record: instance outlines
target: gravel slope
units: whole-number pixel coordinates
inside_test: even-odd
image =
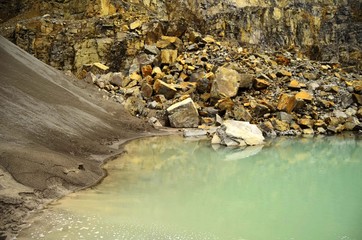
[[[75,190],[89,186],[98,182],[105,175],[100,166],[104,160],[122,151],[117,143],[133,138],[149,134],[152,129],[142,121],[129,115],[121,106],[102,99],[100,94],[92,87],[68,76],[46,65],[0,36],[0,240],[12,236],[21,229],[25,217],[32,210],[40,208],[44,203]]]

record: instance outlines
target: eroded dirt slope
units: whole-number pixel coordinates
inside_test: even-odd
[[[82,86],[78,80],[70,79],[62,73],[44,64],[0,36],[0,186],[0,232],[15,233],[21,228],[19,221],[31,210],[38,208],[44,199],[51,199],[61,196],[67,192],[94,184],[104,175],[100,167],[102,157],[96,159],[94,155],[106,157],[119,151],[110,147],[110,143],[117,140],[130,138],[141,135],[147,131],[148,127],[141,121],[128,115],[120,105],[110,104],[100,98],[93,88],[87,89],[86,85]]]

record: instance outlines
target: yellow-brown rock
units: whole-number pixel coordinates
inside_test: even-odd
[[[352,84],[353,87],[355,92],[362,92],[362,80],[357,80],[359,81],[353,81]]]
[[[137,29],[138,28],[142,25],[142,22],[139,20],[137,20],[133,22],[130,24],[130,29],[133,30]]]
[[[141,88],[141,93],[143,98],[144,97],[146,99],[150,98],[151,97],[153,93],[153,89],[151,85],[147,83],[144,83]]]
[[[290,128],[289,124],[287,122],[276,119],[272,119],[272,121],[271,121],[274,128],[276,130],[281,132],[288,131]]]
[[[217,102],[216,107],[219,109],[223,111],[226,110],[231,110],[233,108],[234,104],[234,102],[229,98],[225,98],[221,99]]]
[[[298,120],[298,124],[304,128],[312,128],[314,124],[314,120],[307,118],[303,118]]]
[[[153,69],[151,65],[146,65],[141,67],[141,71],[143,78],[144,78],[151,75],[153,71]]]
[[[154,84],[153,87],[154,91],[158,94],[165,95],[163,96],[167,99],[172,99],[175,95],[177,91],[172,85],[166,83],[161,80],[157,79]]]
[[[353,98],[354,100],[357,104],[362,105],[362,95],[358,94],[353,94]]]
[[[302,91],[298,93],[295,96],[295,98],[298,100],[303,100],[309,102],[311,102],[313,100],[313,96],[309,93],[305,91]]]
[[[241,79],[241,75],[235,70],[230,68],[224,67],[219,67],[217,71],[216,70],[215,78],[212,83],[211,92],[210,92],[212,97],[215,98],[219,98],[217,99],[228,97],[232,97],[236,96],[237,93],[239,88]]]
[[[277,76],[280,77],[286,76],[291,77],[292,75],[292,73],[286,70],[283,69],[277,72]]]
[[[307,86],[303,83],[300,83],[298,80],[294,79],[292,79],[288,85],[289,88],[294,89],[298,89],[306,87]]]
[[[264,89],[268,87],[269,85],[270,87],[270,82],[267,81],[267,80],[256,78],[254,82],[254,88],[257,89]]]
[[[177,58],[178,51],[176,50],[164,49],[162,50],[161,51],[161,63],[166,64],[171,64],[175,62]]]
[[[291,113],[295,107],[297,103],[295,96],[287,94],[282,94],[279,98],[278,104],[277,107],[278,110],[288,112],[286,113]]]

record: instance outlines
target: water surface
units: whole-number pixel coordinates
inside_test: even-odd
[[[362,239],[362,141],[351,137],[281,138],[269,142],[263,148],[259,147],[249,148],[244,150],[222,147],[215,149],[206,141],[192,141],[173,136],[142,139],[131,142],[126,146],[127,154],[105,165],[110,175],[97,187],[73,194],[59,201],[37,219],[31,227],[20,234],[19,239],[132,239],[141,240],[162,239],[202,240],[206,239],[235,240],[299,240]]]

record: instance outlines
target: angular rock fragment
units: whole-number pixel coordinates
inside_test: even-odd
[[[211,97],[219,99],[225,97],[232,97],[236,96],[237,93],[240,85],[241,77],[239,73],[235,70],[229,68],[223,67],[219,67],[217,71],[216,70],[215,78],[212,83],[211,90]]]
[[[177,91],[172,85],[166,83],[161,80],[157,79],[154,84],[153,88],[156,93],[164,95],[166,99],[172,99],[175,95]]]
[[[250,89],[252,85],[255,78],[255,75],[252,74],[242,73],[240,75],[240,80],[239,87],[242,88],[246,89]]]
[[[270,82],[267,81],[267,80],[256,78],[254,82],[254,88],[259,90],[262,89],[268,88],[270,86]]]
[[[137,28],[141,27],[142,23],[140,20],[137,20],[133,22],[130,24],[130,29],[133,30],[137,29]]]
[[[243,107],[244,106],[238,105],[234,107],[233,112],[235,120],[241,121],[245,121],[250,122],[252,119],[252,117],[248,110]]]
[[[355,102],[359,105],[362,105],[362,95],[358,94],[353,94],[353,98]]]
[[[305,91],[302,91],[300,92],[295,95],[295,99],[298,100],[305,100],[303,101],[311,102],[313,100],[313,96],[309,93]]]
[[[213,140],[211,141],[216,144],[220,138],[220,144],[227,146],[238,146],[253,145],[257,145],[264,144],[264,138],[262,133],[260,129],[256,125],[246,122],[231,120],[225,120],[221,126],[217,129]]]
[[[163,127],[159,120],[157,118],[153,117],[151,117],[148,121],[153,127],[157,129],[157,128],[161,128]]]
[[[187,98],[187,99],[172,105],[168,108],[167,109],[168,118],[170,122],[171,127],[180,128],[195,128],[198,126],[199,122],[199,115],[196,107],[192,99],[191,98]]]
[[[217,104],[215,106],[222,111],[231,110],[233,108],[234,104],[234,102],[229,98],[225,98],[218,100]]]
[[[160,54],[160,50],[156,47],[158,46],[152,45],[145,45],[144,48],[145,53],[156,55],[159,55]]]
[[[153,93],[153,89],[151,85],[147,83],[143,83],[145,84],[142,84],[141,91],[142,97],[146,99],[152,98],[151,97]]]
[[[290,128],[289,124],[287,122],[278,120],[279,119],[272,119],[272,122],[274,129],[280,132],[284,132],[289,130]]]
[[[282,94],[279,98],[278,104],[277,107],[278,110],[283,111],[289,113],[291,113],[295,107],[297,103],[296,100],[295,96],[290,95],[286,94]]]
[[[177,58],[178,51],[176,50],[164,49],[162,50],[161,51],[161,63],[164,64],[171,64],[175,62]]]

